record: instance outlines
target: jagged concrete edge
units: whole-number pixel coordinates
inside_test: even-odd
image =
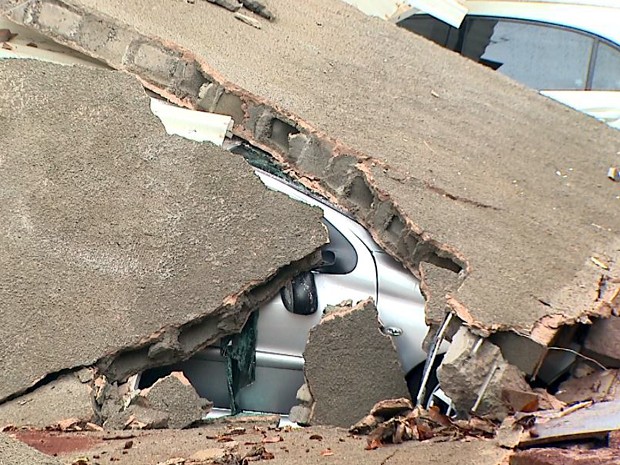
[[[63,0],[28,0],[19,3],[14,0],[0,0],[0,8],[9,19],[43,33],[55,41],[104,62],[113,68],[132,73],[149,89],[184,107],[230,115],[234,118],[234,133],[273,155],[286,166],[292,167],[303,183],[319,191],[354,214],[358,220],[369,228],[375,240],[419,278],[418,264],[422,261],[437,262],[458,273],[461,282],[468,276],[470,267],[465,255],[449,244],[439,242],[403,213],[387,192],[382,191],[373,180],[372,168],[383,166],[379,160],[345,145],[275,103],[249,92],[226,79],[204,59],[177,45],[160,38],[147,36],[104,14],[80,7]],[[567,318],[560,310],[545,316],[535,323],[529,332],[501,325],[490,328],[475,319],[464,305],[451,295],[446,295],[446,307],[455,312],[460,319],[480,334],[485,336],[498,331],[515,331],[544,345],[551,343],[559,326],[587,320],[591,317],[609,317],[617,305],[619,285],[614,292],[605,292],[612,300],[597,299],[578,318]],[[453,200],[486,208],[494,208],[469,199],[453,196],[426,182],[419,180],[427,189],[450,196]]]
[[[309,255],[299,260],[292,262],[276,271],[264,282],[250,282],[237,293],[229,296],[214,311],[178,326],[166,326],[143,338],[135,344],[105,355],[89,364],[70,367],[55,373],[49,373],[28,387],[0,400],[0,404],[15,399],[44,385],[48,379],[54,378],[60,374],[73,372],[83,368],[95,367],[99,375],[104,375],[109,382],[124,382],[131,376],[150,368],[166,365],[188,359],[197,352],[218,341],[221,337],[239,332],[252,312],[273,297],[284,284],[302,270],[308,270],[319,264],[321,260],[320,248]],[[164,345],[164,350],[156,356],[151,355],[152,349]]]

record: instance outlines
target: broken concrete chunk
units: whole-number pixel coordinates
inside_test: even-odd
[[[609,370],[596,372],[584,377],[578,378],[572,378],[561,384],[556,395],[559,400],[570,404],[583,401],[592,400],[596,402],[620,398],[620,375],[618,370]]]
[[[440,386],[452,401],[458,412],[467,413],[475,409],[476,414],[500,420],[506,417],[514,408],[506,400],[505,391],[510,390],[521,393],[521,399],[527,396],[526,400],[520,403],[527,405],[528,401],[537,397],[525,381],[521,372],[515,367],[507,363],[502,356],[499,348],[486,340],[482,340],[470,332],[466,327],[462,327],[455,335],[449,348],[437,372]],[[529,393],[533,395],[530,400]]]
[[[313,402],[313,399],[311,394],[307,383],[304,383],[299,389],[296,394],[296,398],[302,405],[311,406]]]
[[[609,318],[596,320],[592,325],[588,333],[584,346],[583,353],[588,356],[596,360],[608,368],[620,368],[620,317],[616,316],[612,316]]]
[[[243,160],[210,144],[202,144],[167,135],[159,120],[149,110],[150,101],[139,82],[132,76],[112,71],[63,66],[29,60],[2,60],[0,67],[0,146],[5,148],[0,175],[0,288],[9,289],[0,300],[0,400],[19,394],[49,374],[79,366],[95,366],[113,383],[164,361],[184,359],[223,336],[240,329],[250,312],[277,293],[284,281],[320,262],[319,248],[327,238],[320,211],[267,189]]]
[[[371,300],[366,300],[353,307],[331,313],[323,318],[319,324],[311,330],[304,354],[305,364],[305,375],[314,403],[311,423],[348,427],[366,415],[378,401],[388,398],[408,397],[408,391],[395,349],[390,338],[380,333],[376,308]]]
[[[28,426],[42,428],[57,424],[66,419],[75,419],[85,422],[92,422],[95,418],[92,396],[92,389],[88,383],[83,383],[77,374],[67,374],[38,388],[31,392],[4,403],[0,405],[0,429],[8,425],[19,426]]]
[[[169,375],[156,381],[150,388],[143,390],[140,395],[147,401],[147,405],[156,410],[166,412],[169,416],[168,427],[181,429],[188,427],[194,423],[201,420],[208,412],[212,405],[209,401],[200,397],[182,372],[174,372]]]
[[[11,437],[8,434],[0,433],[0,463],[4,465],[63,465],[61,461],[42,453],[18,440]]]
[[[116,413],[107,418],[103,424],[104,429],[108,430],[157,429],[167,428],[170,416],[168,412],[160,411],[138,403],[130,405],[126,410]]]
[[[312,416],[312,411],[311,407],[303,405],[297,405],[292,407],[289,413],[289,420],[298,424],[304,426],[310,425]]]
[[[109,65],[138,74],[151,89],[193,108],[197,104],[198,90],[208,81],[222,86],[239,100],[247,118],[235,119],[235,133],[269,150],[303,175],[308,173],[292,158],[288,136],[296,131],[325,145],[326,172],[312,181],[369,226],[378,242],[416,273],[421,262],[429,261],[462,276],[461,284],[440,299],[470,325],[486,333],[514,329],[547,346],[560,326],[582,320],[589,315],[610,315],[614,305],[606,294],[601,299],[596,291],[604,273],[611,296],[618,287],[618,236],[620,217],[609,214],[609,200],[618,194],[616,184],[602,181],[601,167],[615,166],[619,134],[582,115],[560,107],[537,95],[391,24],[374,22],[353,8],[326,0],[305,3],[303,10],[292,8],[283,0],[269,1],[281,19],[249,41],[231,14],[220,8],[209,8],[209,13],[189,19],[183,2],[162,2],[166,15],[143,15],[140,4],[121,0],[32,0],[18,4],[4,2],[7,17],[53,36],[56,41],[104,58]],[[94,40],[86,26],[94,24],[124,40]],[[571,168],[569,178],[561,182],[549,161]],[[588,258],[604,255],[609,271],[594,266]],[[479,99],[470,89],[484,89],[486,108],[480,112]],[[452,119],[456,109],[466,116],[455,125]],[[298,59],[280,60],[296,49]],[[565,228],[565,224],[584,224],[586,229]],[[385,42],[390,44],[391,59],[385,57]],[[410,101],[416,101],[416,111],[412,112]],[[387,94],[392,105],[384,105]],[[585,160],[584,151],[593,153]]]

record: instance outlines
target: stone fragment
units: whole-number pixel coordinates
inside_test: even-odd
[[[189,462],[211,463],[215,463],[225,457],[230,450],[223,448],[211,448],[199,450],[192,454],[189,458]]]
[[[301,405],[297,405],[292,407],[289,413],[289,420],[303,426],[309,425],[311,420],[312,412],[311,408],[307,406]]]
[[[95,417],[92,398],[92,390],[89,384],[81,381],[77,374],[68,374],[46,384],[29,393],[16,398],[0,405],[0,429],[8,425],[21,426],[28,426],[40,428],[57,424],[66,419],[75,419],[85,422],[91,422]]]
[[[367,415],[356,423],[350,427],[349,432],[355,434],[359,434],[364,435],[369,433],[376,428],[376,427],[385,420],[383,418],[372,415]]]
[[[245,24],[249,25],[257,29],[262,29],[262,27],[259,21],[254,18],[242,14],[238,12],[236,12],[235,14],[234,12],[234,17]]]
[[[307,382],[314,401],[311,423],[348,427],[366,415],[378,401],[391,398],[408,397],[408,391],[392,340],[380,332],[376,309],[371,299],[361,302],[353,307],[334,312],[324,317],[319,324],[311,330],[304,354],[305,364],[304,369]]]
[[[240,0],[244,7],[260,16],[265,18],[271,21],[275,20],[275,16],[267,7],[262,1],[256,0]]]
[[[140,429],[160,429],[168,427],[169,419],[169,414],[152,408],[137,404],[133,404],[126,409],[113,415],[105,421],[103,425],[104,429],[109,430]]]
[[[594,358],[608,368],[620,368],[620,317],[616,316],[612,316],[609,318],[596,320],[591,327],[585,340],[583,353],[588,356]]]
[[[307,383],[304,383],[299,389],[296,394],[296,399],[303,405],[309,406],[313,403],[313,399],[309,389]]]
[[[174,372],[169,375],[156,381],[150,388],[146,389],[139,395],[146,400],[148,406],[156,410],[165,412],[169,415],[168,428],[185,428],[202,419],[210,409],[213,404],[199,396],[187,378],[180,372]]]
[[[478,337],[469,331],[466,327],[462,327],[455,335],[449,348],[437,372],[440,386],[453,403],[458,412],[467,413],[473,409],[481,390],[485,390],[476,409],[476,414],[500,420],[506,417],[514,409],[505,401],[506,395],[505,390],[519,391],[523,394],[533,392],[517,368],[507,363],[502,356],[499,348],[486,340],[480,341]]]

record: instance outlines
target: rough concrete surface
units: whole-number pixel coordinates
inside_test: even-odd
[[[269,4],[278,20],[272,23],[263,21],[261,31],[240,23],[226,10],[205,2],[94,0],[30,0],[26,2],[0,1],[9,18],[42,31],[54,39],[140,76],[147,86],[187,106],[234,115],[236,132],[292,164],[371,227],[375,238],[417,274],[419,261],[429,261],[464,274],[461,284],[443,299],[470,325],[483,331],[515,330],[548,345],[558,325],[582,319],[588,314],[610,314],[619,284],[608,278],[619,277],[620,215],[614,214],[620,201],[618,185],[606,178],[607,169],[616,164],[620,145],[620,133],[592,119],[542,97],[500,75],[380,19],[367,17],[349,5],[332,0],[309,0],[301,7],[293,0],[272,0]]]
[[[0,465],[62,465],[61,461],[40,452],[35,449],[30,447],[16,439],[12,438],[7,434],[0,433]]]
[[[149,110],[149,99],[134,77],[116,72],[55,65],[40,62],[7,60],[0,63],[0,187],[0,373],[0,399],[19,393],[52,372],[95,364],[113,382],[145,368],[184,358],[224,335],[239,330],[252,310],[275,294],[287,279],[319,262],[319,248],[327,238],[319,211],[266,189],[245,161],[212,145],[196,143],[168,135],[159,121]]]
[[[311,423],[348,427],[364,417],[377,402],[383,399],[405,397],[409,395],[399,362],[397,353],[390,338],[380,333],[376,307],[371,300],[366,300],[354,306],[333,312],[323,318],[310,332],[304,354],[304,373],[313,401]]]
[[[0,430],[8,425],[37,427],[41,428],[58,424],[61,420],[74,419],[89,422],[94,420],[95,412],[93,407],[92,390],[89,383],[82,382],[75,374],[67,374],[17,399],[0,404]]]

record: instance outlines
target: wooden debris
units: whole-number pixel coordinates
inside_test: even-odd
[[[606,437],[609,431],[620,430],[620,399],[616,401],[595,403],[590,402],[578,404],[563,411],[550,414],[546,412],[536,414],[536,421],[530,432],[530,436],[522,439],[519,446],[530,446],[555,442],[587,438]]]
[[[236,12],[235,14],[234,12],[234,17],[238,20],[259,30],[263,28],[262,27],[259,21],[255,19],[245,15],[238,12]]]
[[[397,444],[410,440],[417,440],[421,441],[439,437],[455,439],[467,436],[482,437],[493,437],[497,426],[491,421],[476,417],[466,420],[453,420],[441,413],[438,407],[434,406],[427,410],[417,406],[410,410],[405,399],[394,399],[377,403],[371,411],[384,414],[386,418],[370,414],[351,427],[349,431],[354,434],[368,434],[366,449],[371,450],[381,447],[387,443]]]

